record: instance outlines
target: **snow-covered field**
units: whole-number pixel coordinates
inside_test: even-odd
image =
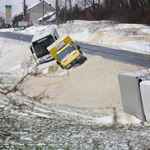
[[[0,126],[0,149],[43,149],[55,149],[64,150],[68,149],[83,150],[104,150],[108,149],[109,150],[116,149],[120,150],[129,149],[140,150],[144,149],[148,150],[150,147],[149,134],[150,136],[150,126],[145,124],[146,125],[138,124],[140,125],[130,124],[123,125],[118,123],[116,130],[114,125],[108,124],[106,125],[100,122],[105,120],[100,116],[99,113],[90,112],[90,110],[83,108],[78,108],[69,106],[61,105],[45,105],[41,103],[32,101],[24,98],[17,100],[17,105],[12,105],[6,98],[2,97],[3,103],[1,99],[1,104],[0,111],[1,109]],[[110,117],[105,117],[106,122],[111,119]]]
[[[149,139],[150,127],[147,123],[141,124],[141,121],[137,118],[131,115],[125,114],[123,111],[117,75],[118,73],[127,72],[135,70],[139,70],[138,66],[123,63],[112,60],[105,59],[99,56],[84,54],[88,59],[83,65],[73,68],[68,71],[63,70],[56,65],[55,61],[50,63],[39,66],[38,69],[47,76],[29,78],[23,85],[25,91],[32,95],[43,92],[50,97],[43,99],[42,103],[38,102],[34,102],[23,97],[16,100],[17,103],[10,101],[3,96],[1,96],[0,103],[0,108],[1,114],[0,119],[0,148],[5,149],[17,149],[21,148],[30,149],[42,148],[49,149],[129,149],[146,149],[150,148],[150,141]],[[124,50],[133,51],[141,53],[149,53],[149,45],[150,31],[149,26],[132,24],[117,24],[113,22],[105,21],[96,22],[82,21],[74,21],[56,26],[60,35],[67,34],[71,36],[75,41],[94,44],[103,46],[116,48],[120,50]],[[0,78],[1,84],[11,85],[17,82],[22,75],[27,71],[26,67],[31,55],[30,48],[30,43],[0,37],[0,63],[1,65],[0,70],[1,74]],[[48,26],[34,26],[22,31],[14,31],[14,29],[1,29],[0,32],[19,32],[32,35],[38,31],[50,27]],[[117,126],[114,126],[114,121],[117,114]],[[114,106],[116,109],[116,116],[113,110]],[[34,69],[31,66],[29,70]]]

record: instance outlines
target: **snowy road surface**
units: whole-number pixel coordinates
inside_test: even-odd
[[[93,55],[97,55],[101,56],[105,58],[112,59],[123,62],[137,65],[147,67],[149,67],[149,61],[150,55],[143,54],[132,52],[121,50],[114,49],[110,48],[104,47],[93,45],[86,44],[82,43],[78,43],[76,42],[75,44],[80,46],[82,51],[86,53],[93,54]],[[0,36],[2,37],[9,38],[13,39],[20,40],[27,42],[31,42],[33,36],[31,35],[20,34],[5,32],[0,32]]]
[[[7,32],[0,32],[0,36],[6,38],[14,39],[23,41],[27,42],[31,42],[31,41],[33,37],[32,35],[19,34],[15,33]]]

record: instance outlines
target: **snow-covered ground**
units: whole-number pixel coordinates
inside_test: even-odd
[[[149,125],[147,124],[142,125],[140,120],[134,116],[127,114],[123,112],[119,87],[117,76],[118,73],[127,72],[139,69],[138,66],[123,63],[112,60],[105,59],[99,56],[84,54],[88,59],[83,65],[73,68],[68,71],[63,70],[56,65],[55,61],[50,63],[39,66],[38,69],[47,76],[29,78],[23,85],[25,91],[32,95],[45,91],[45,94],[49,96],[49,98],[45,98],[42,102],[48,105],[38,103],[37,101],[36,105],[21,97],[17,102],[16,106],[11,105],[7,99],[1,97],[0,101],[1,117],[0,144],[0,148],[5,145],[7,150],[8,147],[14,149],[16,145],[32,147],[32,144],[36,146],[57,149],[63,149],[67,148],[74,149],[127,149],[132,148],[137,149],[150,148],[149,134],[150,130]],[[149,26],[132,24],[119,24],[108,21],[97,21],[93,22],[87,21],[79,21],[69,22],[56,26],[60,35],[67,34],[75,41],[93,44],[124,50],[133,51],[141,53],[149,53],[149,45],[150,31]],[[0,81],[4,84],[14,84],[26,71],[27,62],[30,62],[31,53],[29,47],[30,47],[30,43],[0,37],[0,62],[1,66],[0,70],[1,74]],[[22,31],[17,31],[13,29],[1,29],[0,32],[14,32],[33,35],[37,32],[51,26],[40,26],[36,25],[28,28]],[[118,129],[115,131],[113,126],[115,118],[113,108],[114,106],[116,108]],[[19,123],[16,127],[15,119]],[[136,124],[134,125],[126,125],[124,124]],[[34,68],[31,67],[28,69],[32,70]],[[35,123],[39,121],[39,125]],[[31,103],[34,107],[31,108]],[[139,144],[139,137],[141,141]],[[12,148],[8,146],[13,145]],[[14,128],[10,128],[14,125]]]

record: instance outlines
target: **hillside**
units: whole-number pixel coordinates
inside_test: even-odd
[[[23,91],[30,96],[38,96],[36,100],[28,99],[26,96],[17,96],[17,94],[12,93],[11,99],[3,95],[0,95],[0,149],[99,149],[103,150],[110,149],[150,149],[150,143],[149,136],[150,130],[150,126],[147,122],[143,123],[136,117],[123,112],[117,74],[142,69],[137,66],[132,65],[113,60],[106,59],[102,57],[94,55],[84,54],[87,58],[86,62],[80,66],[77,66],[69,70],[64,70],[59,67],[55,61],[36,67],[31,55],[30,48],[31,43],[4,38],[0,37],[0,66],[0,78],[1,86],[7,86],[12,87],[29,71],[36,71],[42,73],[40,76],[30,76],[23,82],[19,84]],[[149,27],[142,25],[133,25],[131,26],[123,24],[108,24],[105,22],[91,22],[77,21],[71,24],[68,22],[57,27],[60,34],[68,34],[76,41],[110,47],[116,48],[120,50],[128,50],[143,53],[149,53],[149,47],[147,38],[149,38]],[[0,30],[2,32],[14,32],[26,34],[33,34],[38,31],[50,27],[48,26],[34,26],[22,31],[15,31],[12,29]],[[45,98],[41,102],[37,100],[41,96]],[[136,34],[130,31],[136,30]],[[117,111],[113,111],[115,107]]]

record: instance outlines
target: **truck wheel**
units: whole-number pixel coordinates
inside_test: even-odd
[[[59,64],[62,69],[64,69],[62,65],[60,64]]]
[[[55,62],[63,69],[64,69],[62,65],[58,62]]]
[[[59,65],[61,64],[59,62],[55,62]]]
[[[86,59],[86,57],[82,56],[82,57],[79,61],[79,63],[80,65],[84,63]]]
[[[87,59],[84,55],[84,61],[88,60]]]

